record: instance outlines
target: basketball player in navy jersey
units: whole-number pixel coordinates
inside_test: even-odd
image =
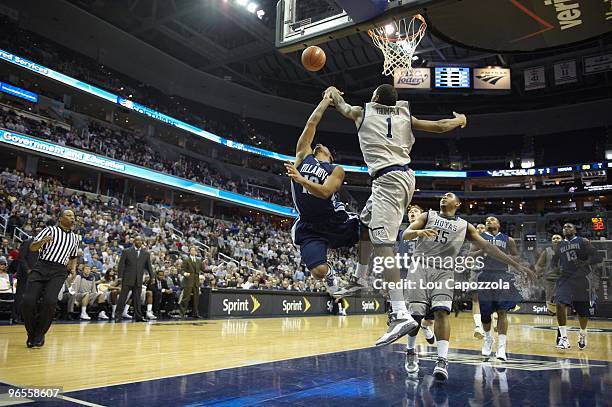
[[[484,256],[482,271],[478,274],[478,282],[497,282],[501,280],[509,284],[509,289],[486,289],[478,290],[478,298],[480,307],[482,326],[484,330],[484,342],[482,348],[482,355],[487,357],[491,354],[494,338],[491,331],[492,325],[492,314],[497,311],[498,319],[497,325],[498,339],[498,347],[496,353],[496,359],[506,361],[506,338],[508,327],[507,313],[523,300],[514,283],[514,276],[510,274],[508,264],[486,255],[482,250],[474,250],[473,256]],[[500,232],[500,223],[496,217],[488,216],[485,222],[486,231],[481,233],[481,237],[510,257],[518,261],[518,251],[515,241],[506,234]]]
[[[343,203],[336,200],[336,193],[343,183],[345,175],[343,168],[332,164],[333,157],[329,149],[318,143],[313,150],[312,145],[317,126],[326,110],[332,102],[327,91],[323,99],[311,115],[297,143],[295,164],[285,163],[287,174],[292,180],[291,185],[294,203],[299,215],[292,228],[293,243],[300,248],[301,256],[312,276],[318,279],[325,279],[330,295],[338,289],[333,269],[327,260],[327,248],[352,247],[359,241],[359,218],[357,214],[347,212]]]
[[[601,261],[600,257],[588,240],[576,235],[576,227],[569,222],[563,225],[563,240],[557,244],[551,264],[559,266],[560,274],[556,287],[555,299],[557,306],[557,319],[560,336],[556,346],[560,349],[567,349],[571,348],[567,335],[567,306],[571,305],[579,316],[580,330],[578,341],[579,350],[587,347],[587,328],[591,296],[590,282],[588,276],[592,271],[591,266]]]

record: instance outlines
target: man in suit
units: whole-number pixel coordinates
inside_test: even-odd
[[[182,267],[183,283],[182,281],[183,291],[183,295],[180,303],[181,313],[183,317],[185,317],[186,309],[191,298],[193,298],[193,318],[199,318],[199,308],[200,281],[199,277],[203,270],[201,258],[197,256],[197,248],[192,246],[187,257],[183,259]]]
[[[120,322],[123,314],[123,311],[127,301],[128,293],[132,291],[132,303],[134,307],[134,322],[140,322],[145,321],[142,315],[141,292],[143,281],[144,270],[146,268],[152,282],[155,278],[151,263],[149,252],[143,247],[142,238],[138,235],[134,238],[132,247],[122,251],[118,266],[118,276],[121,281],[121,290],[117,306],[115,322]]]
[[[175,309],[176,304],[173,290],[169,286],[168,281],[163,270],[158,270],[156,279],[150,281],[148,289],[153,292],[153,312],[159,316],[161,313],[162,308],[166,311],[166,315],[170,317],[170,313]]]
[[[22,323],[20,306],[21,308],[21,302],[27,283],[30,271],[32,270],[38,259],[39,252],[30,250],[30,246],[34,239],[34,237],[27,239],[28,240],[23,241],[19,249],[19,255],[14,261],[16,265],[16,272],[17,284],[16,288],[12,314],[11,318],[14,323]],[[38,234],[41,230],[36,230],[34,236]]]

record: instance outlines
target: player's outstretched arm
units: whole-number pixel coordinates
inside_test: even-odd
[[[331,87],[326,90],[326,92],[330,92],[334,105],[339,113],[340,113],[345,117],[353,120],[357,126],[359,125],[361,120],[362,120],[363,110],[360,106],[351,106],[345,102],[342,96],[343,93],[334,87]]]
[[[467,238],[476,246],[484,251],[488,255],[502,262],[511,266],[529,276],[533,276],[533,272],[528,268],[523,266],[511,257],[507,255],[498,248],[488,242],[479,234],[474,226],[470,224],[467,231]]]
[[[339,190],[343,182],[345,176],[345,172],[342,167],[336,166],[331,174],[326,179],[323,185],[311,181],[304,177],[300,173],[294,165],[290,163],[285,163],[285,167],[287,171],[287,175],[302,186],[311,194],[322,199],[329,199],[333,194]]]
[[[312,142],[313,142],[317,127],[322,118],[325,111],[330,105],[333,102],[327,91],[321,101],[312,113],[307,122],[298,140],[296,148],[296,158],[295,165],[298,166],[306,156],[312,153]]]
[[[411,121],[413,130],[414,129],[428,132],[441,133],[447,132],[453,130],[458,127],[464,128],[467,123],[467,119],[465,115],[453,112],[454,118],[450,119],[444,119],[435,121],[423,120],[418,119],[413,116]]]
[[[433,229],[422,229],[426,226],[428,217],[428,213],[422,213],[416,220],[409,225],[409,226],[404,232],[402,236],[402,240],[411,240],[419,237],[434,238],[437,236],[437,231]]]

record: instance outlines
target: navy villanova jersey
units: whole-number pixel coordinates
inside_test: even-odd
[[[507,254],[508,246],[509,236],[500,232],[495,235],[493,235],[488,232],[484,232],[480,235],[491,244],[497,247],[503,252]],[[484,265],[481,271],[508,271],[508,265],[490,256],[485,255],[483,263]]]
[[[584,239],[578,236],[574,236],[571,240],[564,240],[558,243],[556,253],[559,260],[559,264],[561,272],[561,277],[583,277],[591,271],[589,266],[578,266],[575,261],[579,260],[586,261],[589,256],[589,251],[586,246]]]
[[[336,195],[334,194],[328,199],[322,199],[311,194],[302,186],[298,183],[292,180],[291,184],[294,203],[299,215],[301,221],[312,223],[321,223],[328,222],[336,218],[340,221],[346,220],[346,216],[345,207],[343,203],[336,200]],[[301,175],[311,181],[322,185],[335,168],[331,163],[319,161],[311,154],[306,156],[297,168]]]

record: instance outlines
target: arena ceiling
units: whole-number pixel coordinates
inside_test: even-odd
[[[327,66],[316,74],[305,71],[300,64],[300,52],[284,54],[277,51],[274,44],[276,0],[258,0],[259,6],[267,14],[260,18],[229,0],[129,0],[120,2],[108,0],[67,0],[86,12],[91,13],[172,56],[210,74],[242,84],[265,93],[311,102],[318,98],[322,89],[332,84],[354,95],[366,96],[381,82],[382,57],[365,32],[329,42],[323,45],[328,57]],[[559,50],[529,54],[504,55],[467,49],[447,43],[428,32],[419,47],[417,64],[436,63],[472,63],[480,65],[503,65],[518,70],[581,52],[591,51],[596,53],[605,46],[610,48],[610,37]],[[593,81],[578,87],[562,89],[563,96],[577,101],[610,97],[610,86]],[[525,95],[521,81],[514,81],[513,93],[505,99],[506,103],[523,103]],[[544,107],[554,98],[561,97],[552,90],[536,97],[530,95],[533,107]],[[314,11],[336,6],[333,0],[308,0]],[[420,104],[436,104],[429,94],[418,97]],[[491,101],[482,97],[482,109],[490,108]],[[479,110],[472,102],[470,111]],[[543,97],[539,106],[537,99]]]

